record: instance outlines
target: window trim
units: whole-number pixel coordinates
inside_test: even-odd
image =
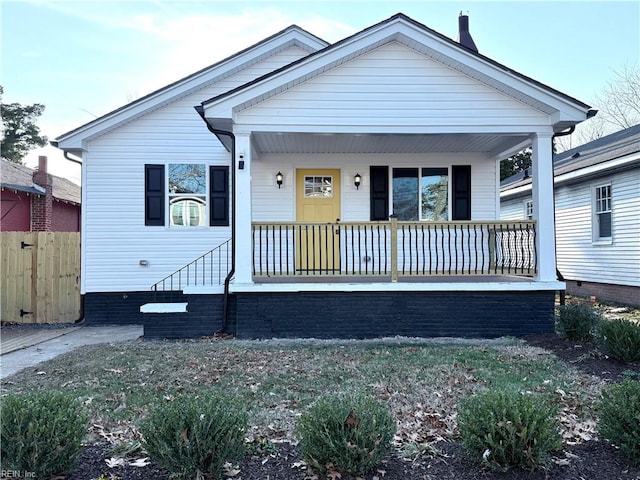
[[[613,213],[612,186],[611,181],[602,182],[592,185],[591,190],[591,212],[592,234],[592,245],[611,245],[613,241]],[[610,236],[606,237],[600,237],[600,215],[608,213],[610,215],[610,219],[611,223],[610,228],[611,229]],[[598,204],[604,199],[598,199],[598,193],[604,188],[608,188],[608,197],[604,200],[608,200],[609,207],[608,210],[598,212]]]

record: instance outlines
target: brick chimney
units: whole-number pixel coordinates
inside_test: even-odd
[[[52,227],[52,212],[53,206],[52,183],[52,176],[47,171],[47,156],[39,156],[39,163],[38,167],[34,172],[32,178],[34,184],[44,189],[45,193],[41,195],[33,195],[31,205],[31,231],[51,231]]]

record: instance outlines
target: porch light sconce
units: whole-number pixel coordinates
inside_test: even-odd
[[[359,185],[360,187],[361,181],[362,179],[360,174],[358,173],[357,172],[354,178],[354,185],[355,185],[357,190],[359,190]]]
[[[283,174],[279,171],[276,175],[276,182],[278,186],[279,190],[280,189],[283,182]]]

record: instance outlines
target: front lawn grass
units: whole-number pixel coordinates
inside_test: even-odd
[[[580,375],[545,351],[530,347],[513,338],[489,341],[388,339],[373,341],[313,341],[307,340],[239,341],[235,340],[178,342],[141,341],[85,347],[4,379],[2,392],[59,391],[69,393],[82,400],[89,415],[93,440],[101,436],[114,443],[138,440],[138,426],[153,402],[169,402],[179,393],[194,393],[213,390],[243,399],[249,409],[249,439],[295,440],[295,422],[304,409],[323,393],[346,391],[365,392],[387,402],[398,425],[396,444],[403,447],[452,438],[456,432],[455,418],[459,401],[475,393],[495,388],[547,394],[552,402],[558,403],[565,417],[565,438],[577,438],[591,428],[594,403],[603,384],[595,378]]]

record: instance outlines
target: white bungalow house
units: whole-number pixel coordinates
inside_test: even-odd
[[[596,296],[599,300],[640,307],[640,125],[636,125],[558,154],[554,156],[557,260],[559,270],[566,282],[568,293],[580,296]],[[531,179],[527,172],[521,172],[501,182],[501,219],[514,220],[531,218],[533,203],[531,192]]]
[[[566,285],[556,280],[551,138],[591,116],[589,106],[500,64],[477,52],[467,29],[468,17],[459,17],[461,44],[400,13],[332,45],[294,25],[239,53],[59,137],[54,144],[66,152],[83,158],[82,285],[87,323],[144,322],[146,335],[172,337],[207,335],[222,330],[242,337],[372,337],[388,335],[439,336],[491,336],[553,331],[554,293]],[[499,161],[529,145],[533,146],[533,217],[527,221],[500,221]]]

